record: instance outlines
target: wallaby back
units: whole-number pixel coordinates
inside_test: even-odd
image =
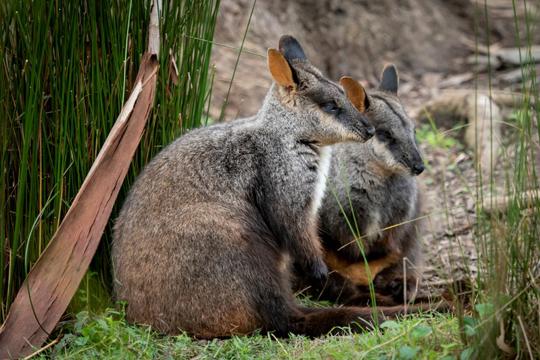
[[[321,160],[322,146],[343,141],[365,141],[375,131],[340,87],[325,78],[310,64],[298,42],[292,37],[285,36],[280,39],[280,49],[268,51],[269,69],[275,81],[257,115],[248,121],[244,119],[194,130],[176,140],[157,155],[146,167],[133,186],[116,221],[113,244],[114,288],[117,299],[127,301],[127,316],[130,321],[147,324],[165,333],[187,332],[198,337],[208,338],[250,333],[258,328],[285,336],[289,332],[317,335],[360,319],[371,322],[371,313],[355,308],[308,310],[296,305],[290,285],[289,258],[294,259],[308,279],[320,281],[326,277],[327,269],[322,257],[316,213],[323,194],[321,177],[330,163]]]

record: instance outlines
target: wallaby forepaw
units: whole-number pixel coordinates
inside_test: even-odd
[[[308,275],[314,285],[319,285],[323,284],[326,280],[328,276],[328,268],[325,262],[321,259],[320,261],[316,261],[309,264],[307,271],[308,271]]]
[[[411,301],[415,298],[417,291],[417,283],[416,278],[411,278],[404,281],[404,278],[398,277],[393,279],[389,280],[383,284],[375,284],[376,288],[383,294],[391,296],[395,301],[399,302],[403,302],[404,296],[406,297],[407,301]]]

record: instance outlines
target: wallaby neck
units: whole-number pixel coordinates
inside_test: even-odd
[[[277,92],[279,91],[274,83],[269,90],[261,107],[257,115],[258,120],[268,129],[274,131],[281,136],[295,138],[300,137],[298,123],[299,114],[286,106],[279,100]]]

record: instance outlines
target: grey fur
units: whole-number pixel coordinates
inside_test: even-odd
[[[421,271],[422,258],[418,234],[420,221],[412,221],[420,216],[420,196],[415,175],[423,171],[423,162],[419,152],[415,138],[414,123],[407,115],[397,96],[385,91],[374,91],[367,95],[369,105],[366,114],[376,129],[376,135],[364,144],[338,144],[332,147],[332,159],[326,192],[320,212],[321,237],[325,248],[331,250],[344,260],[351,263],[364,261],[360,249],[354,239],[353,232],[346,220],[363,236],[362,245],[369,261],[380,258],[390,253],[397,254],[400,258],[407,257],[408,261],[405,274],[402,261],[382,272],[375,279],[375,287],[378,292],[392,296],[397,303],[403,299],[403,279],[405,275],[410,297],[414,294]],[[326,297],[336,301],[337,293],[344,293],[336,284],[329,284]],[[403,224],[390,230],[381,230],[396,224]],[[345,303],[359,304],[350,299],[343,299]],[[358,298],[366,299],[366,295]]]
[[[292,91],[273,85],[256,117],[194,130],[176,140],[157,155],[146,167],[133,186],[116,221],[112,253],[114,268],[114,288],[117,299],[128,301],[127,316],[130,321],[152,325],[155,329],[168,333],[177,333],[182,330],[199,337],[206,338],[248,333],[260,328],[267,331],[273,330],[282,335],[293,332],[316,335],[363,317],[370,321],[369,312],[353,308],[316,310],[305,310],[295,304],[289,280],[289,255],[299,263],[305,275],[318,281],[326,276],[327,269],[322,257],[313,193],[320,176],[319,156],[320,146],[345,141],[364,141],[372,130],[367,120],[349,102],[339,87],[326,79],[306,60],[292,59],[291,64],[297,80],[297,89]],[[341,109],[339,114],[330,115],[322,110],[322,104],[334,101]]]

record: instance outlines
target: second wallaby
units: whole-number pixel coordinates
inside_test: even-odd
[[[415,176],[423,172],[424,166],[415,138],[415,124],[407,115],[397,95],[398,77],[396,68],[389,64],[383,70],[378,91],[371,91],[368,95],[364,90],[358,102],[376,129],[375,136],[364,144],[337,144],[332,147],[332,159],[326,192],[320,212],[320,233],[325,249],[325,259],[330,269],[334,270],[323,288],[312,288],[312,293],[323,298],[347,304],[364,305],[369,301],[368,282],[373,279],[379,304],[392,305],[403,303],[404,295],[410,300],[415,295],[420,276],[422,260],[419,235],[420,196]],[[365,265],[363,252],[369,265],[369,272]]]
[[[157,155],[145,168],[131,189],[116,222],[113,242],[114,290],[117,299],[127,301],[126,315],[129,321],[151,325],[161,332],[173,334],[183,331],[200,338],[226,337],[235,334],[247,334],[259,329],[283,336],[292,333],[315,336],[326,333],[335,327],[358,323],[360,328],[373,321],[371,308],[352,307],[309,309],[299,306],[295,301],[290,281],[289,258],[297,263],[305,276],[318,283],[328,275],[317,230],[317,212],[324,194],[325,175],[329,167],[330,154],[324,146],[346,141],[363,142],[373,135],[374,129],[354,102],[361,88],[357,82],[344,81],[345,90],[325,78],[307,59],[299,43],[289,35],[280,39],[279,50],[268,50],[268,67],[274,81],[256,117],[194,130],[176,140]],[[389,308],[382,310],[389,315],[401,309]]]

